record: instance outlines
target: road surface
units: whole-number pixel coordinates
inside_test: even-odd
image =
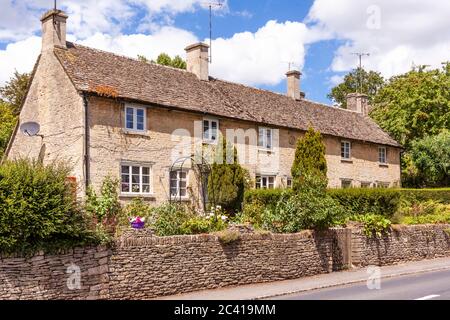
[[[381,289],[369,290],[366,282],[315,290],[307,291],[296,294],[281,296],[273,298],[279,300],[450,300],[450,270],[444,270],[420,274],[381,279]]]

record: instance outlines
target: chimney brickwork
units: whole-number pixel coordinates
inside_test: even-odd
[[[202,43],[198,43],[187,47],[185,50],[187,54],[187,71],[195,74],[200,80],[207,81],[209,80],[209,45]]]
[[[358,93],[347,94],[347,108],[348,110],[362,114],[364,116],[368,116],[370,109],[369,99],[367,95]]]
[[[50,10],[42,16],[41,20],[42,24],[42,52],[46,51],[51,50],[56,46],[66,48],[66,22],[68,17],[63,11],[59,10]]]
[[[294,70],[286,73],[287,79],[287,95],[292,98],[296,100],[298,100],[302,99],[302,94],[300,90],[300,80],[301,72]]]

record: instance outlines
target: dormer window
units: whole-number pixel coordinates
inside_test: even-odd
[[[129,131],[141,132],[145,132],[146,130],[146,108],[133,106],[129,105],[126,105],[125,110],[125,129]]]
[[[218,139],[219,129],[219,123],[217,119],[204,119],[203,122],[203,142],[206,143],[216,143]]]

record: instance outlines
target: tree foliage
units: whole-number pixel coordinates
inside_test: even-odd
[[[428,136],[422,139],[414,141],[411,146],[410,152],[412,163],[416,169],[415,182],[418,186],[450,186],[450,131],[444,130],[436,136]]]
[[[322,140],[322,137],[319,131],[315,131],[314,128],[310,127],[303,138],[300,138],[297,143],[294,162],[291,170],[293,181],[293,190],[299,190],[305,182],[304,177],[308,175],[317,176],[321,176],[325,181],[325,189],[327,183],[326,179],[327,171],[327,165],[325,157],[325,146]]]
[[[358,68],[346,75],[343,82],[332,89],[330,93],[328,94],[328,98],[333,100],[343,108],[347,109],[347,95],[351,93],[359,92],[363,93],[369,96],[369,101],[372,101],[378,92],[385,84],[385,80],[379,72],[370,71],[368,72],[361,68]],[[362,80],[362,87],[360,90],[360,76]]]
[[[435,135],[440,133],[442,129],[450,129],[450,63],[445,63],[442,69],[425,71],[423,67],[417,68],[405,74],[391,78],[388,84],[379,91],[374,100],[374,108],[370,116],[387,132],[404,146],[408,149],[415,140],[423,138],[428,135]]]
[[[14,115],[9,105],[3,102],[0,102],[0,160],[3,156],[13,130],[17,120],[17,116]]]
[[[218,150],[216,150],[216,159],[212,166],[208,181],[208,201],[214,205],[220,205],[223,209],[229,213],[236,212],[241,209],[242,204],[247,183],[247,178],[248,174],[245,169],[242,168],[238,162],[237,149],[229,144],[224,138],[220,138],[218,145]]]
[[[30,78],[30,74],[26,73],[20,73],[16,70],[13,75],[7,83],[2,87],[0,87],[0,94],[3,101],[10,105],[12,111],[16,116],[20,111],[20,107],[25,96]]]
[[[150,60],[144,56],[142,55],[138,55],[138,60],[142,62],[148,63],[153,62],[151,63],[156,63],[160,65],[168,66],[180,69],[186,69],[187,67],[186,62],[178,55],[173,58],[171,58],[168,54],[164,53],[162,53],[157,57],[156,61]]]

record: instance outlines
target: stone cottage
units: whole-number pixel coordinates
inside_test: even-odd
[[[196,195],[192,161],[185,163],[183,167],[176,161],[189,158],[196,146],[214,146],[222,135],[239,149],[239,160],[248,170],[256,188],[290,187],[291,182],[291,166],[294,158],[296,142],[311,125],[324,135],[330,187],[399,187],[401,146],[368,117],[368,97],[358,94],[349,95],[348,110],[339,109],[306,100],[300,89],[301,72],[293,71],[287,73],[287,94],[283,95],[217,79],[209,76],[208,45],[200,43],[186,47],[187,70],[181,70],[141,61],[90,48],[66,41],[66,13],[53,9],[42,16],[42,51],[35,65],[27,95],[20,112],[20,120],[7,149],[7,158],[14,159],[23,157],[38,158],[46,164],[56,160],[70,161],[72,174],[79,184],[79,196],[84,196],[88,184],[98,188],[107,174],[121,180],[121,198],[125,201],[131,197],[141,196],[155,203],[167,201],[170,196],[188,200]],[[40,134],[32,136],[23,133],[19,126],[29,121],[40,124]]]

